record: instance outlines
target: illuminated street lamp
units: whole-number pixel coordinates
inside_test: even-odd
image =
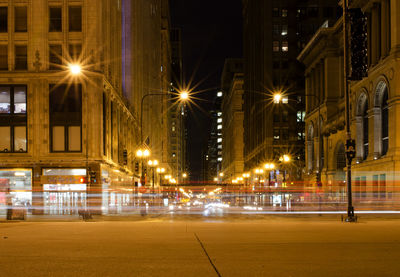
[[[79,75],[81,72],[81,65],[77,64],[70,64],[69,67],[70,72],[74,75]]]

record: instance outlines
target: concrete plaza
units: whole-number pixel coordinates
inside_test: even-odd
[[[358,223],[342,223],[339,216],[289,216],[266,216],[259,218],[213,218],[209,219],[186,217],[172,219],[168,217],[117,221],[65,222],[41,222],[37,221],[0,223],[0,276],[207,276],[400,276],[400,219],[391,217],[382,218],[370,217],[361,218]]]

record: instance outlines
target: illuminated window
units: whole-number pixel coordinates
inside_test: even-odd
[[[217,161],[218,159],[218,161],[222,161],[222,157],[218,157]]]
[[[221,92],[217,92],[217,97],[222,97],[223,93]]]
[[[297,122],[304,122],[305,112],[306,111],[298,111],[297,114]]]
[[[222,142],[222,138],[218,138],[217,141],[218,143]]]
[[[287,52],[288,50],[288,41],[283,41],[282,44],[282,50],[283,52]]]
[[[281,34],[282,36],[286,36],[288,33],[288,25],[283,25],[282,28]]]
[[[26,124],[27,120],[26,111],[26,86],[16,85],[18,86],[4,86],[0,87],[0,152],[27,152],[27,129]]]
[[[280,138],[280,130],[278,129],[274,129],[273,132],[273,136],[274,140],[279,140]]]
[[[223,122],[222,121],[222,118],[218,118],[217,121],[219,123]]]
[[[218,125],[217,128],[218,129],[222,129],[222,125]]]
[[[288,104],[288,96],[283,96],[282,99],[282,103],[284,104]]]
[[[218,118],[220,116],[222,116],[222,112],[218,112],[217,114]]]
[[[282,9],[281,12],[281,16],[283,17],[287,17],[288,13],[288,10],[286,9]]]

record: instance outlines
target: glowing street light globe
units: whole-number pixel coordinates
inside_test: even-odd
[[[77,64],[70,64],[69,67],[70,71],[73,75],[77,75],[81,73],[81,66]]]
[[[280,103],[282,96],[280,93],[275,93],[277,94],[274,94],[273,100],[274,98],[274,103]]]
[[[180,99],[183,100],[187,100],[189,97],[189,93],[186,91],[184,91],[180,93]]]
[[[143,156],[146,157],[150,156],[150,151],[146,149],[146,150],[143,151]]]
[[[136,156],[140,158],[141,157],[143,156],[143,152],[140,148],[138,151],[137,149]]]

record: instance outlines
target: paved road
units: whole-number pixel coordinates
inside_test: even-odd
[[[391,218],[383,219],[368,218],[354,224],[340,222],[337,217],[310,217],[304,218],[272,216],[254,220],[236,218],[231,220],[177,219],[171,220],[166,218],[131,221],[71,222],[38,222],[0,223],[0,276],[204,276],[381,276],[400,276],[400,220]]]

